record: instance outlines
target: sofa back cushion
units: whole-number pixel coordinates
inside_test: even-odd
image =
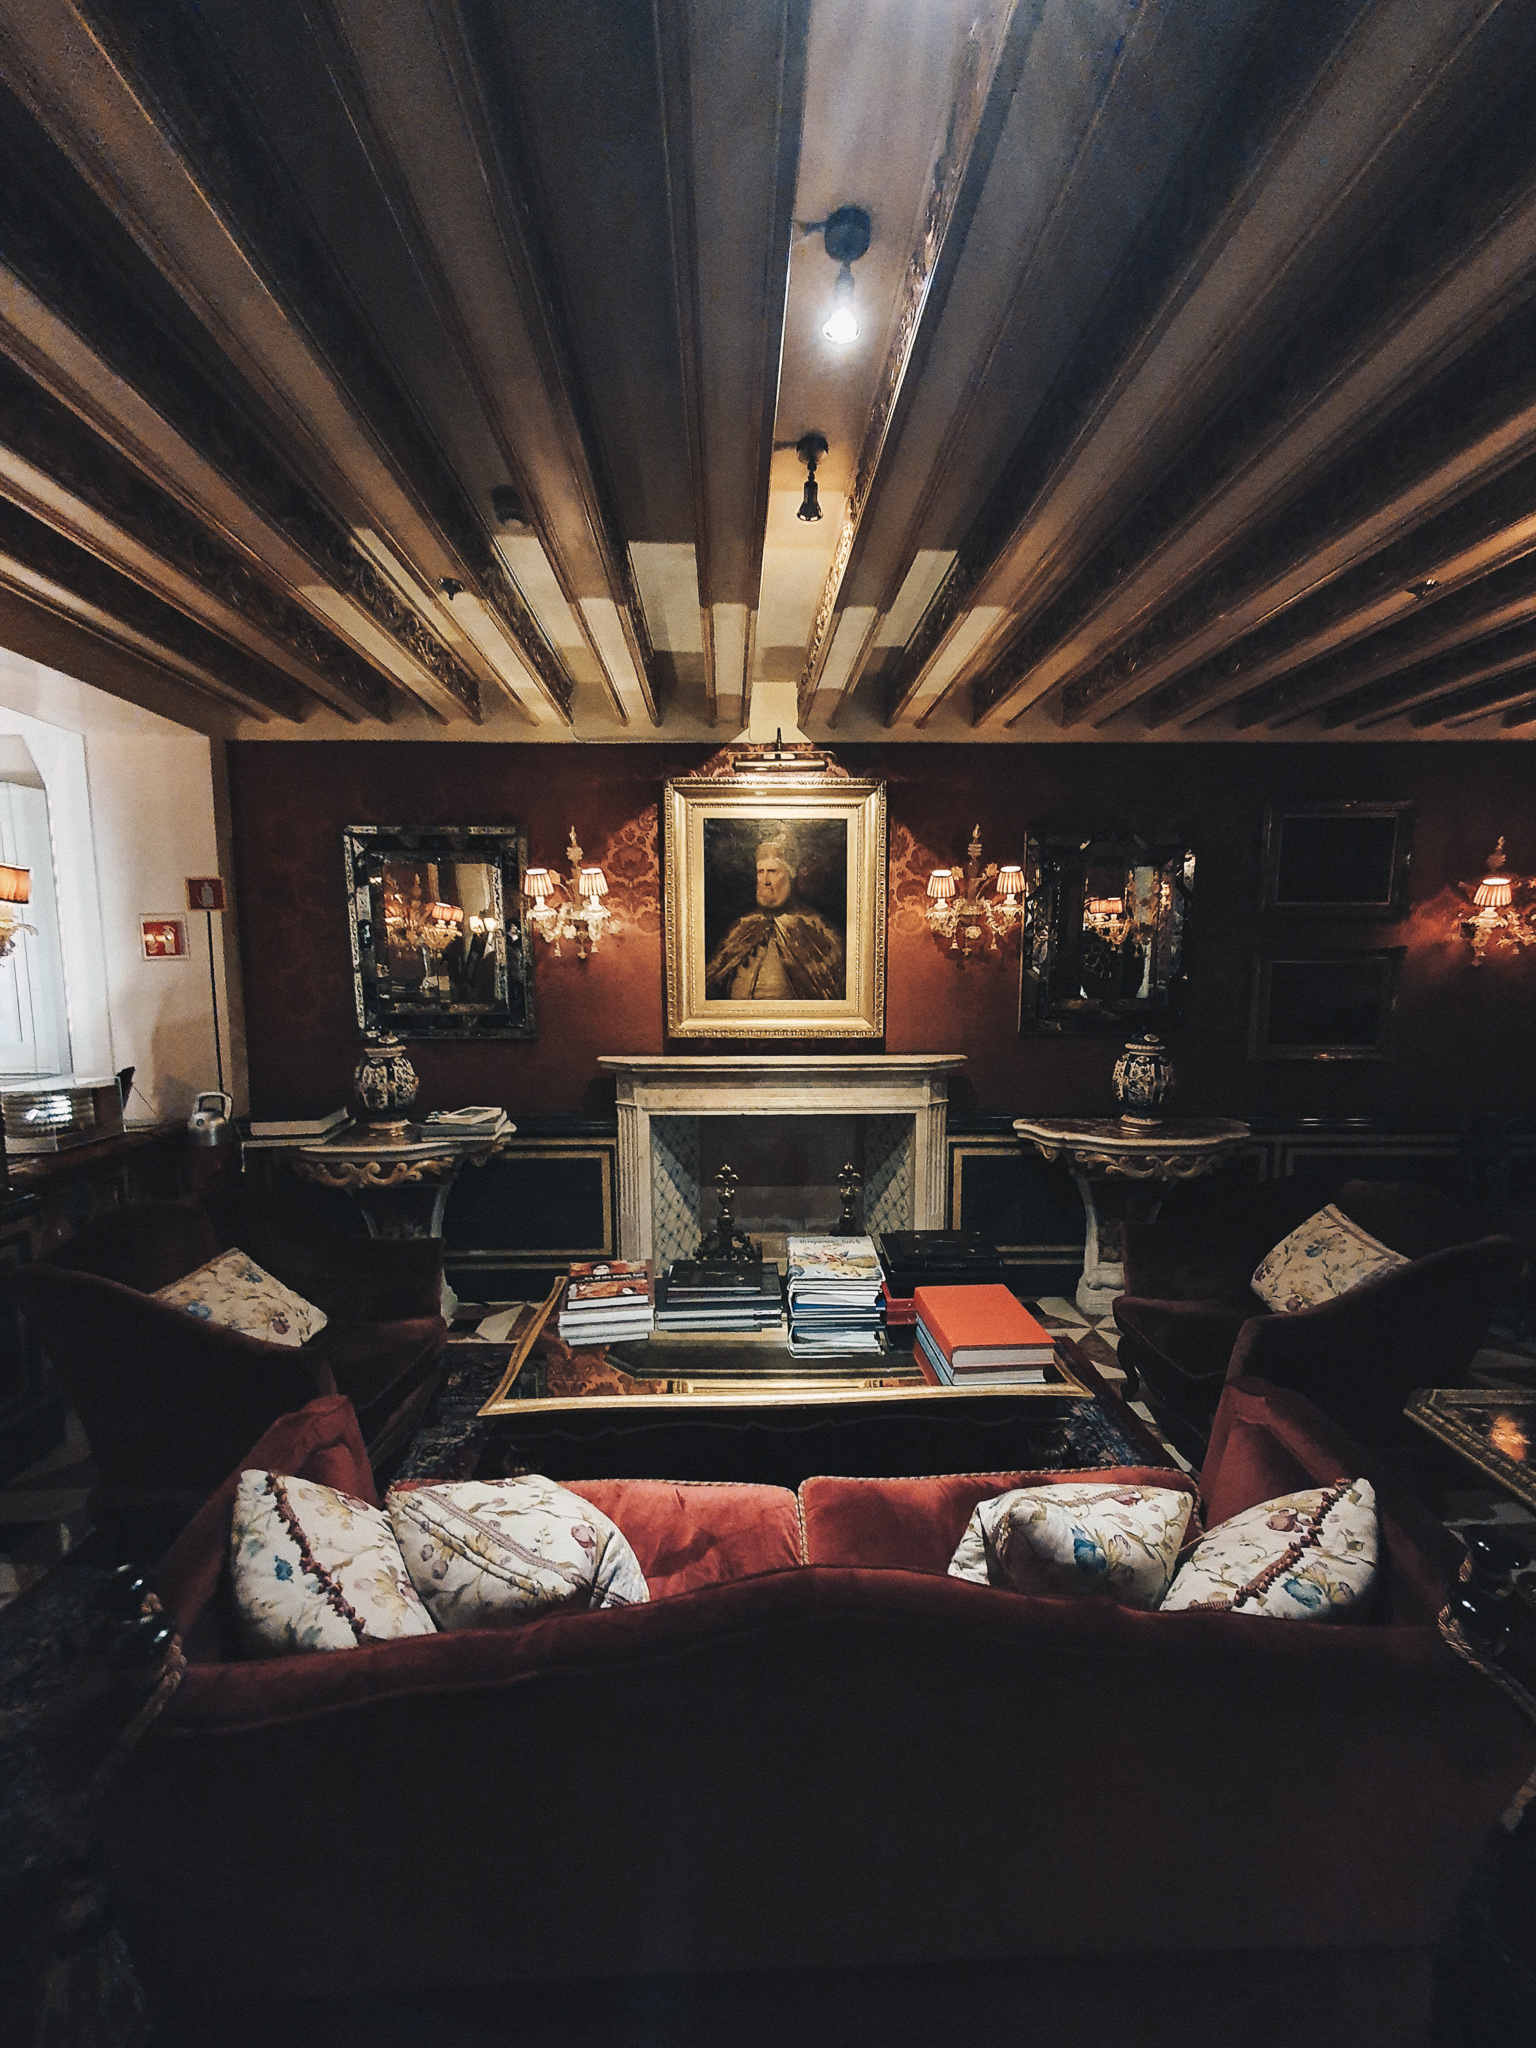
[[[802,1562],[797,1496],[782,1487],[744,1483],[604,1479],[564,1482],[567,1491],[581,1496],[621,1528],[638,1558],[653,1600],[770,1571],[790,1569]]]
[[[1342,1429],[1304,1397],[1254,1377],[1236,1377],[1224,1385],[1200,1479],[1206,1527],[1213,1530],[1247,1510],[1282,1495],[1332,1483],[1341,1477],[1367,1477],[1375,1490],[1379,1530],[1377,1618],[1398,1623],[1431,1623],[1447,1596],[1462,1554],[1458,1543],[1434,1517],[1392,1483],[1377,1463]]]
[[[191,1199],[128,1204],[93,1219],[51,1258],[53,1264],[151,1294],[197,1269],[223,1249],[213,1222],[201,1204]]]
[[[1081,1484],[1085,1477],[1108,1484],[1179,1488],[1195,1495],[1195,1480],[1168,1467],[1137,1467],[1092,1472],[1015,1472],[888,1479],[811,1477],[799,1489],[805,1560],[810,1564],[901,1569],[945,1576],[977,1504],[1016,1489]]]

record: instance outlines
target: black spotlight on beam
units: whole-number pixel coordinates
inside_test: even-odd
[[[820,432],[812,431],[803,435],[795,445],[795,451],[807,467],[807,476],[801,504],[796,515],[799,520],[806,522],[819,522],[823,516],[820,508],[816,479],[817,465],[828,451],[828,442]]]

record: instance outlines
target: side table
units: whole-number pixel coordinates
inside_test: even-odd
[[[325,1187],[342,1189],[356,1202],[374,1238],[440,1237],[448,1194],[463,1166],[483,1164],[504,1150],[516,1127],[505,1123],[493,1137],[439,1134],[422,1125],[408,1125],[404,1130],[375,1135],[348,1130],[326,1139],[302,1141],[293,1148],[293,1167],[300,1176]]]
[[[1019,1119],[1013,1123],[1021,1142],[1032,1143],[1046,1160],[1065,1159],[1077,1183],[1086,1218],[1084,1266],[1074,1297],[1084,1315],[1106,1315],[1124,1283],[1121,1225],[1124,1220],[1151,1220],[1160,1208],[1164,1185],[1210,1174],[1250,1137],[1247,1123],[1216,1119],[1170,1119],[1153,1127],[1128,1125],[1117,1119]]]

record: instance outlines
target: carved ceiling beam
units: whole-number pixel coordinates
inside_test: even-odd
[[[112,15],[105,0],[100,21],[69,0],[0,0],[0,41],[8,78],[93,190],[110,207],[281,426],[290,451],[317,483],[389,597],[376,607],[412,616],[392,621],[418,652],[422,699],[442,715],[481,720],[480,681],[495,680],[534,718],[549,717],[549,689],[564,679],[523,600],[494,557],[488,536],[375,353],[368,331],[331,280],[297,208],[284,205],[284,183],[194,15]]]
[[[1488,669],[1481,680],[1468,679],[1470,686],[1418,707],[1409,714],[1409,725],[1420,730],[1439,724],[1460,724],[1473,722],[1511,704],[1522,704],[1532,695],[1532,672],[1536,667],[1536,651],[1528,649],[1520,656]],[[1381,721],[1364,721],[1373,724]]]
[[[1414,534],[1384,558],[1368,559],[1359,572],[1341,581],[1339,593],[1323,592],[1320,604],[1308,608],[1305,624],[1292,633],[1280,632],[1246,655],[1241,647],[1225,676],[1207,677],[1199,671],[1168,686],[1143,706],[1143,719],[1150,728],[1177,720],[1187,728],[1219,713],[1234,697],[1256,693],[1290,675],[1392,627],[1523,560],[1536,549],[1536,517],[1523,511],[1536,489],[1536,461],[1530,461],[1440,521],[1426,534]],[[1307,712],[1273,711],[1266,721],[1280,726]]]
[[[1536,634],[1530,630],[1507,632],[1478,645],[1477,649],[1444,656],[1392,678],[1347,691],[1312,713],[1318,725],[1327,731],[1351,724],[1363,728],[1398,719],[1478,685],[1486,685],[1522,668],[1536,658]],[[1292,714],[1288,724],[1305,714]]]
[[[45,390],[186,513],[203,531],[199,547],[237,578],[240,563],[373,668],[373,684],[347,663],[348,686],[370,717],[390,716],[388,682],[396,683],[438,717],[444,690],[473,687],[448,650],[402,602],[347,533],[291,475],[268,457],[258,437],[201,385],[193,367],[179,360],[169,335],[162,336],[159,365],[140,358],[119,330],[115,363],[39,299],[26,280],[0,263],[0,346]],[[295,621],[295,639],[308,645],[308,637]]]
[[[1257,356],[1294,326],[1314,297],[1348,262],[1394,187],[1418,169],[1418,151],[1442,114],[1436,93],[1465,94],[1468,55],[1500,13],[1499,0],[1485,0],[1472,16],[1453,0],[1385,0],[1352,12],[1304,97],[1253,143],[1247,176],[1199,247],[1169,280],[1155,315],[1130,346],[1065,452],[1011,513],[1000,501],[987,506],[909,645],[911,656],[891,721],[924,724],[950,693],[990,676],[1015,638],[1080,574],[1111,533],[1250,376]]]
[[[1375,635],[1363,666],[1360,655],[1347,652],[1330,661],[1314,665],[1231,700],[1231,724],[1240,731],[1265,722],[1286,722],[1396,678],[1412,693],[1418,671],[1459,650],[1536,619],[1536,574],[1528,561],[1520,561],[1468,587],[1423,617],[1411,617]]]
[[[1147,725],[1156,727],[1186,712],[1203,687],[1197,675],[1183,688],[1179,682],[1291,609],[1407,541],[1536,449],[1536,401],[1535,397],[1511,417],[1368,510],[1338,517],[1313,546],[1305,544],[1278,568],[1236,590],[1217,588],[1202,623],[1161,646],[1140,645],[1108,676],[1086,676],[1067,686],[1062,697],[1062,723],[1104,726],[1131,705],[1143,701]],[[1441,597],[1527,550],[1526,521],[1517,519],[1508,531],[1497,530],[1481,544],[1404,576],[1373,629],[1421,602],[1412,586],[1427,584]]]
[[[658,721],[654,660],[639,593],[560,304],[558,284],[529,225],[529,196],[515,187],[487,100],[492,91],[453,0],[306,0],[305,9],[369,165],[458,357],[523,514],[509,521],[518,545],[540,546],[620,720]],[[550,700],[568,723],[568,695]]]
[[[239,552],[160,489],[8,360],[0,355],[0,493],[162,600],[291,678],[354,724],[366,716],[388,720],[390,695],[381,678],[358,654],[258,575]]]
[[[694,507],[695,545],[708,716],[745,720],[750,707],[753,640],[760,596],[803,106],[810,0],[760,0],[748,9],[735,0],[657,0],[653,10],[662,93],[672,256]]]
[[[812,626],[799,687],[800,717],[807,717],[822,682],[862,524],[876,491],[882,456],[899,429],[899,411],[909,375],[916,381],[928,351],[927,343],[942,312],[1031,41],[1038,10],[1017,0],[977,19],[959,52],[944,144],[935,166],[924,212],[902,281],[897,317],[865,427],[834,550]],[[855,688],[873,633],[873,620],[827,712],[833,724]]]
[[[1536,191],[1531,191],[1471,248],[1461,251],[1405,310],[1361,337],[1319,389],[1306,393],[1265,438],[1245,453],[1235,469],[1122,577],[1105,598],[1048,649],[1030,651],[1023,666],[991,698],[978,724],[1011,723],[1054,689],[1085,685],[1078,718],[1110,716],[1151,688],[1141,667],[1119,684],[1095,691],[1093,671],[1134,634],[1272,521],[1278,507],[1321,478],[1403,403],[1480,340],[1536,269]],[[1015,647],[1006,664],[1011,671],[1020,659]]]
[[[6,498],[0,497],[0,585],[114,646],[152,662],[185,687],[265,722],[275,715],[298,723],[312,701],[296,682],[230,644]]]

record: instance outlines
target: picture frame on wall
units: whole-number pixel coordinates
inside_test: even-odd
[[[1408,872],[1412,848],[1414,805],[1409,801],[1290,803],[1273,801],[1265,808],[1260,910],[1310,918],[1392,921],[1406,914]]]
[[[879,1037],[884,1033],[887,821],[885,783],[810,772],[781,780],[747,773],[667,782],[663,804],[665,944],[669,1033],[677,1037],[778,1039]]]
[[[1302,952],[1261,957],[1256,966],[1250,1021],[1248,1056],[1253,1061],[1387,1060],[1392,1056],[1397,988],[1404,948],[1341,953]]]

